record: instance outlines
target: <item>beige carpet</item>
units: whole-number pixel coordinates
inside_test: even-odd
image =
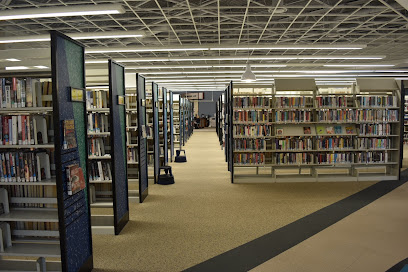
[[[213,257],[274,230],[361,190],[372,184],[368,182],[328,183],[289,183],[267,184],[230,184],[230,176],[215,131],[209,130],[196,130],[185,147],[188,163],[172,164],[176,184],[168,186],[149,185],[149,196],[143,204],[130,203],[130,221],[119,236],[93,235],[95,271],[179,271]]]

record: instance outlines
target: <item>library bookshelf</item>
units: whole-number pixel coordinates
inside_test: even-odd
[[[1,79],[1,131],[0,156],[1,160],[0,197],[0,271],[92,271],[93,265],[90,214],[87,195],[88,188],[86,146],[86,125],[84,97],[85,79],[84,50],[83,45],[56,31],[51,31],[51,73],[45,78],[38,79],[28,71],[17,75],[7,75],[5,79]],[[73,89],[77,89],[82,100],[78,102],[73,99]],[[74,173],[77,178],[72,180]]]
[[[108,88],[102,89],[94,89],[88,88],[86,92],[87,124],[88,150],[88,159],[89,163],[88,172],[90,186],[90,203],[91,211],[94,211],[92,215],[92,229],[94,234],[114,234],[118,235],[129,220],[127,161],[126,124],[126,101],[124,75],[124,67],[110,59],[108,63],[109,75],[109,84]],[[113,209],[113,214],[102,214],[93,209],[108,208]]]
[[[381,79],[361,79],[347,92],[339,92],[332,89],[328,93],[317,88],[313,79],[275,79],[275,88],[237,88],[232,91],[231,95],[232,153],[230,157],[233,161],[232,182],[266,182],[339,181],[394,180],[399,178],[400,168],[401,106],[401,94],[395,80]]]
[[[132,89],[126,88],[126,128],[127,150],[127,171],[128,175],[129,197],[129,202],[140,202],[139,189],[139,146],[138,123],[137,100],[137,96],[136,89]]]
[[[173,107],[172,106],[173,112],[173,137],[172,156],[172,160],[173,158],[175,153],[174,151],[178,146],[180,150],[181,148],[181,127],[180,123],[181,119],[180,96],[179,94],[172,93]]]
[[[168,95],[168,100],[167,98],[168,104],[167,108],[168,116],[168,143],[169,155],[168,162],[173,162],[174,152],[174,116],[173,97],[173,92],[169,90]]]

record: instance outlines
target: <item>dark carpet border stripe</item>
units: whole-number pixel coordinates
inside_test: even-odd
[[[296,245],[307,239],[330,226],[388,193],[395,189],[406,182],[408,178],[408,169],[400,173],[402,174],[400,180],[392,181],[381,181],[365,189],[302,218],[283,227],[242,245],[189,268],[184,272],[219,271],[247,271],[254,268]]]
[[[405,265],[408,265],[408,258],[407,258],[403,260],[398,263],[386,271],[387,272],[399,272],[403,269]]]

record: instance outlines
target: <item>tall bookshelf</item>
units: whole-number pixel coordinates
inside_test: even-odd
[[[88,187],[86,171],[87,167],[85,131],[85,109],[83,101],[77,102],[71,99],[71,88],[75,88],[82,99],[85,86],[84,61],[84,48],[81,44],[58,32],[51,31],[51,79],[35,79],[28,74],[6,75],[11,79],[2,81],[1,105],[0,112],[2,123],[0,154],[2,163],[0,185],[0,242],[3,246],[0,250],[0,269],[8,271],[91,271],[93,267],[92,244],[89,207],[87,195]],[[65,170],[69,167],[73,170],[84,173],[84,177],[79,179],[81,185],[68,190],[69,179]],[[68,123],[73,125],[68,128]]]
[[[109,59],[108,65],[109,73],[109,89],[88,89],[86,93],[86,103],[88,115],[88,127],[87,131],[88,141],[88,153],[89,167],[88,171],[90,183],[90,206],[94,214],[92,216],[92,228],[94,233],[101,234],[113,234],[118,235],[130,219],[129,218],[127,160],[126,123],[126,104],[124,71],[124,67]],[[113,214],[105,214],[105,209],[100,212],[93,209],[108,208],[112,209]]]
[[[148,178],[154,180],[154,123],[153,100],[153,95],[152,84],[147,84],[145,90],[145,102],[146,120],[146,124],[147,154],[148,174]]]
[[[180,112],[181,114],[180,103],[180,96],[181,95],[172,93],[173,105],[172,109],[173,111],[173,137],[172,156],[172,160],[175,154],[174,150],[178,148],[181,148],[181,139],[180,135],[181,127],[180,123],[181,119]]]
[[[168,103],[167,107],[168,119],[168,150],[169,154],[167,162],[173,162],[174,150],[174,118],[173,99],[173,93],[174,92],[170,91],[167,94],[167,99]]]
[[[170,118],[171,118],[170,114],[169,105],[168,92],[166,88],[162,89],[163,110],[163,139],[164,137],[163,144],[164,144],[163,149],[164,162],[163,165],[166,165],[169,161],[168,159],[169,155],[170,137]]]
[[[139,148],[138,123],[137,100],[137,89],[126,89],[126,114],[127,154],[127,163],[128,167],[127,172],[128,173],[129,199],[130,202],[142,202],[139,193]]]
[[[275,88],[253,88],[251,93],[241,92],[239,88],[233,90],[231,97],[232,114],[231,118],[233,139],[231,147],[233,156],[232,181],[247,180],[244,175],[252,175],[258,177],[254,182],[317,181],[353,181],[376,180],[394,180],[399,178],[400,164],[399,160],[400,146],[400,105],[400,91],[395,80],[381,79],[359,79],[349,92],[326,91],[318,90],[313,79],[275,79]]]
[[[153,119],[153,143],[154,177],[154,183],[157,183],[159,172],[159,167],[163,164],[164,156],[162,155],[163,141],[163,114],[162,107],[163,101],[160,101],[161,94],[161,90],[156,83],[152,82],[152,97]]]

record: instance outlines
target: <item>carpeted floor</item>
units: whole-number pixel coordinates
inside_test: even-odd
[[[176,184],[168,186],[149,185],[149,195],[143,204],[130,203],[130,221],[119,236],[93,235],[95,271],[179,271],[206,260],[279,228],[363,189],[374,184],[370,182],[318,183],[234,184],[230,184],[230,176],[215,131],[211,130],[196,130],[185,147],[188,163],[172,164]]]

